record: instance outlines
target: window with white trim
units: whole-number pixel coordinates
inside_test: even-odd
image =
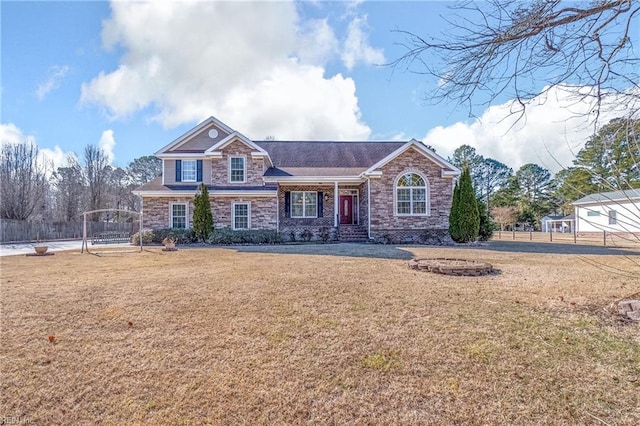
[[[608,215],[608,224],[611,225],[616,225],[617,223],[617,211],[615,210],[609,210]]]
[[[170,205],[171,221],[171,228],[180,229],[187,229],[187,203],[175,203]]]
[[[246,180],[246,165],[244,157],[229,157],[229,179],[231,183],[244,183]]]
[[[197,178],[197,160],[182,160],[182,182],[196,182]]]
[[[291,191],[291,218],[317,218],[317,192],[313,191]]]
[[[416,173],[406,173],[399,177],[395,186],[396,196],[396,214],[407,216],[423,216],[428,215],[428,188],[425,179]]]
[[[233,223],[232,225],[234,230],[250,229],[250,207],[249,203],[234,203],[232,206],[233,211],[232,212]]]

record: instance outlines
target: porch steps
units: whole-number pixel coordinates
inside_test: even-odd
[[[362,226],[356,225],[340,225],[339,232],[339,240],[342,242],[364,242],[368,241],[368,235],[367,228]]]

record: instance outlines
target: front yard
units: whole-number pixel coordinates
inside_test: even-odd
[[[40,258],[17,256],[0,258],[0,296],[2,345],[0,349],[0,416],[34,424],[301,424],[638,424],[640,420],[640,326],[620,323],[605,308],[617,299],[640,291],[638,276],[608,273],[599,264],[635,273],[638,262],[621,255],[582,255],[509,252],[496,250],[419,247],[400,249],[386,246],[324,245],[319,253],[310,246],[266,248],[198,248],[167,252],[155,247],[140,253],[106,253],[99,256],[67,252]],[[501,273],[484,277],[442,277],[406,268],[412,256],[462,258],[491,262]]]

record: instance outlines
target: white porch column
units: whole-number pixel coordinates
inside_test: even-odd
[[[339,203],[338,182],[336,180],[334,183],[334,227],[338,227],[338,223],[339,205]]]

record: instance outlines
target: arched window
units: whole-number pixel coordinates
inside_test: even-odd
[[[423,177],[416,173],[405,173],[398,178],[395,189],[396,193],[396,215],[428,215],[428,186],[426,181]]]

